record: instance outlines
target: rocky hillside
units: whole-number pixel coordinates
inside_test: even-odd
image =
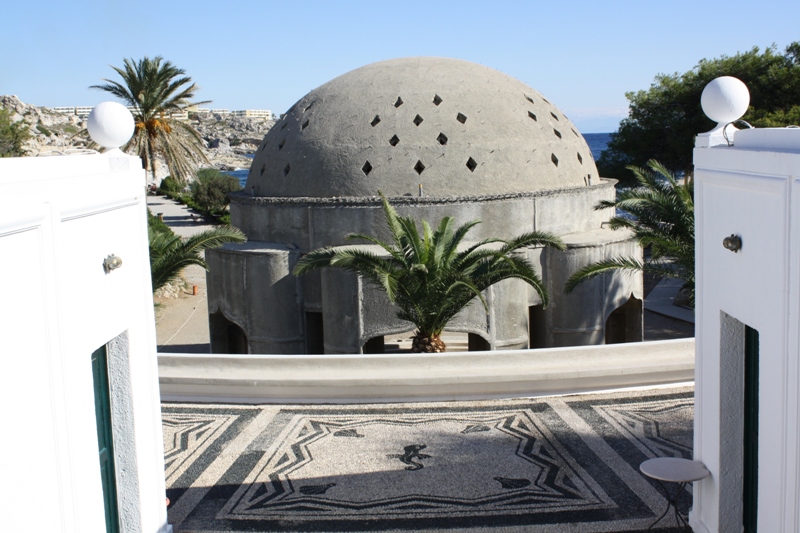
[[[55,112],[48,108],[23,103],[16,96],[2,95],[0,99],[0,106],[10,111],[13,121],[23,121],[27,126],[31,136],[25,146],[27,155],[33,156],[51,153],[63,153],[68,150],[86,148],[87,142],[85,118]],[[254,152],[275,121],[263,119],[210,117],[190,120],[191,125],[199,132],[206,145],[206,154],[213,167],[222,170],[230,170],[249,167],[251,160],[243,155]]]

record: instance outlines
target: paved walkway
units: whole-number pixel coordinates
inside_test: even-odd
[[[177,533],[304,531],[384,531],[553,532],[644,532],[668,505],[657,483],[640,474],[638,466],[652,457],[692,457],[693,387],[681,387],[630,392],[512,400],[370,405],[284,405],[162,404],[169,517]],[[673,516],[668,516],[653,531],[676,531]],[[684,494],[678,506],[685,514],[691,504],[691,494]]]
[[[177,299],[165,298],[156,299],[156,320],[158,351],[176,353],[210,353],[206,283],[205,270],[198,266],[193,265],[184,270],[183,277],[189,285],[198,287],[197,296],[188,288]],[[188,237],[214,227],[206,222],[196,213],[184,205],[162,196],[147,196],[148,209],[155,215],[162,213],[164,222],[177,234],[183,237]]]

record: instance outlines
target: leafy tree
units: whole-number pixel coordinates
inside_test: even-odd
[[[172,176],[184,184],[193,174],[198,163],[207,163],[203,141],[198,132],[185,121],[170,119],[170,113],[183,112],[188,106],[204,104],[209,102],[190,102],[199,88],[185,72],[159,56],[152,59],[145,57],[137,62],[124,58],[124,68],[112,67],[122,78],[122,83],[105,79],[106,84],[89,87],[111,93],[135,109],[133,113],[136,125],[134,135],[123,150],[136,153],[142,160],[144,168],[155,175],[156,159],[163,156]]]
[[[23,121],[14,122],[11,118],[11,114],[7,109],[0,107],[0,157],[16,157],[26,155],[23,146],[30,136],[29,132]]]
[[[166,176],[161,182],[158,189],[164,192],[171,193],[179,193],[184,188],[175,179],[170,176]]]
[[[659,162],[652,160],[648,162],[649,169],[629,166],[639,187],[619,191],[616,201],[602,201],[594,209],[615,209],[618,215],[611,218],[609,225],[612,229],[626,228],[632,231],[635,238],[643,248],[650,247],[650,257],[643,262],[636,258],[618,257],[593,263],[579,270],[569,278],[564,291],[569,294],[581,283],[598,275],[615,270],[643,271],[648,274],[681,279],[685,282],[684,288],[688,290],[690,303],[694,305],[695,281],[694,261],[695,253],[693,182],[689,177],[681,183]]]
[[[695,135],[714,128],[715,123],[705,116],[700,105],[700,97],[705,86],[716,77],[727,75],[736,77],[747,85],[751,96],[750,106],[743,119],[757,127],[772,127],[800,124],[800,41],[789,45],[783,55],[777,53],[774,46],[761,52],[756,46],[748,52],[709,60],[703,59],[691,70],[682,74],[658,74],[649,90],[625,93],[629,102],[629,116],[621,122],[618,131],[612,134],[610,142],[598,161],[598,169],[602,176],[618,179],[624,184],[635,184],[625,170],[629,165],[642,166],[651,158],[658,160],[667,167],[688,175],[692,173],[692,153]]]
[[[190,188],[193,199],[198,206],[207,213],[220,212],[227,206],[230,201],[228,193],[237,191],[243,189],[238,179],[229,175],[212,168],[206,168],[198,171],[197,176],[197,180],[191,183]]]
[[[391,302],[398,306],[398,318],[411,322],[417,329],[412,342],[412,352],[444,352],[446,347],[440,336],[449,321],[476,297],[486,306],[481,292],[497,282],[511,278],[520,279],[533,286],[546,306],[549,298],[540,278],[526,260],[512,255],[514,251],[531,246],[551,246],[562,250],[564,246],[558,238],[548,233],[534,232],[524,234],[507,241],[499,239],[486,239],[459,250],[459,246],[469,230],[480,222],[474,221],[455,228],[453,217],[444,217],[435,231],[423,220],[421,235],[413,218],[400,217],[381,193],[385,217],[392,240],[385,242],[371,236],[360,234],[350,234],[347,239],[361,239],[380,246],[388,256],[382,256],[360,248],[325,248],[312,251],[299,261],[294,271],[295,275],[301,275],[318,268],[335,267],[355,272],[384,290]]]
[[[176,279],[184,268],[190,265],[198,265],[207,270],[208,266],[201,255],[204,250],[218,247],[230,242],[243,242],[247,240],[242,232],[236,228],[229,226],[222,226],[202,232],[191,237],[184,239],[177,235],[165,224],[152,215],[148,213],[148,225],[149,247],[153,292]]]

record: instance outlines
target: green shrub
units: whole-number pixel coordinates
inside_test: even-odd
[[[39,132],[48,137],[52,135],[52,132],[39,122],[36,126],[36,128]]]
[[[166,176],[161,182],[159,186],[159,190],[163,193],[171,193],[169,192],[179,193],[182,189],[181,184],[175,179],[170,176]]]
[[[191,183],[190,188],[192,199],[200,211],[210,215],[222,212],[229,202],[228,193],[237,191],[242,189],[242,188],[237,178],[223,173],[215,169],[207,168],[198,171],[197,176],[197,180]]]
[[[0,107],[0,157],[16,157],[25,155],[24,143],[30,138],[28,130],[22,121],[13,122],[11,118],[12,113],[4,108]]]

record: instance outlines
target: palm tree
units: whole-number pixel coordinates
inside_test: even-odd
[[[693,181],[688,178],[681,184],[672,173],[654,159],[647,162],[648,169],[629,166],[639,186],[619,192],[616,201],[601,201],[594,209],[613,208],[622,212],[611,218],[609,224],[612,229],[626,228],[632,231],[635,238],[643,248],[650,247],[650,257],[643,262],[636,258],[618,257],[593,263],[574,273],[566,283],[565,292],[570,293],[581,283],[596,276],[613,270],[638,271],[662,277],[678,278],[685,282],[684,287],[688,292],[690,304],[694,306],[695,283],[694,260],[695,244],[693,190]]]
[[[198,265],[207,270],[208,266],[201,255],[204,250],[217,247],[230,242],[243,242],[247,239],[240,230],[231,226],[222,226],[199,233],[184,240],[167,228],[167,231],[150,224],[148,229],[152,287],[154,291],[176,279],[184,268],[190,265]]]
[[[123,150],[135,153],[142,159],[143,165],[155,178],[156,158],[161,157],[166,161],[170,174],[184,184],[193,173],[198,163],[207,163],[202,139],[197,131],[186,122],[169,118],[172,112],[183,112],[188,106],[204,104],[209,102],[190,102],[199,88],[185,72],[159,56],[152,59],[145,57],[137,62],[124,58],[124,68],[112,67],[121,77],[124,83],[106,79],[104,85],[94,85],[90,87],[108,92],[119,98],[134,109],[135,134]]]
[[[551,246],[563,250],[562,242],[551,234],[540,232],[527,233],[506,241],[499,239],[488,239],[463,247],[459,247],[469,230],[480,222],[474,221],[455,228],[453,217],[444,217],[435,231],[423,220],[421,235],[413,219],[399,216],[379,190],[392,242],[384,242],[372,236],[361,234],[348,234],[347,239],[362,239],[379,246],[386,252],[382,256],[361,248],[323,248],[310,252],[299,261],[294,271],[298,276],[318,268],[334,267],[356,272],[385,291],[390,301],[399,308],[397,315],[400,319],[410,322],[417,328],[412,343],[412,352],[444,352],[446,347],[440,336],[449,321],[476,297],[487,307],[481,291],[502,280],[512,278],[521,279],[533,287],[541,297],[543,304],[547,305],[549,299],[541,279],[527,260],[511,255],[515,250],[531,246]]]

